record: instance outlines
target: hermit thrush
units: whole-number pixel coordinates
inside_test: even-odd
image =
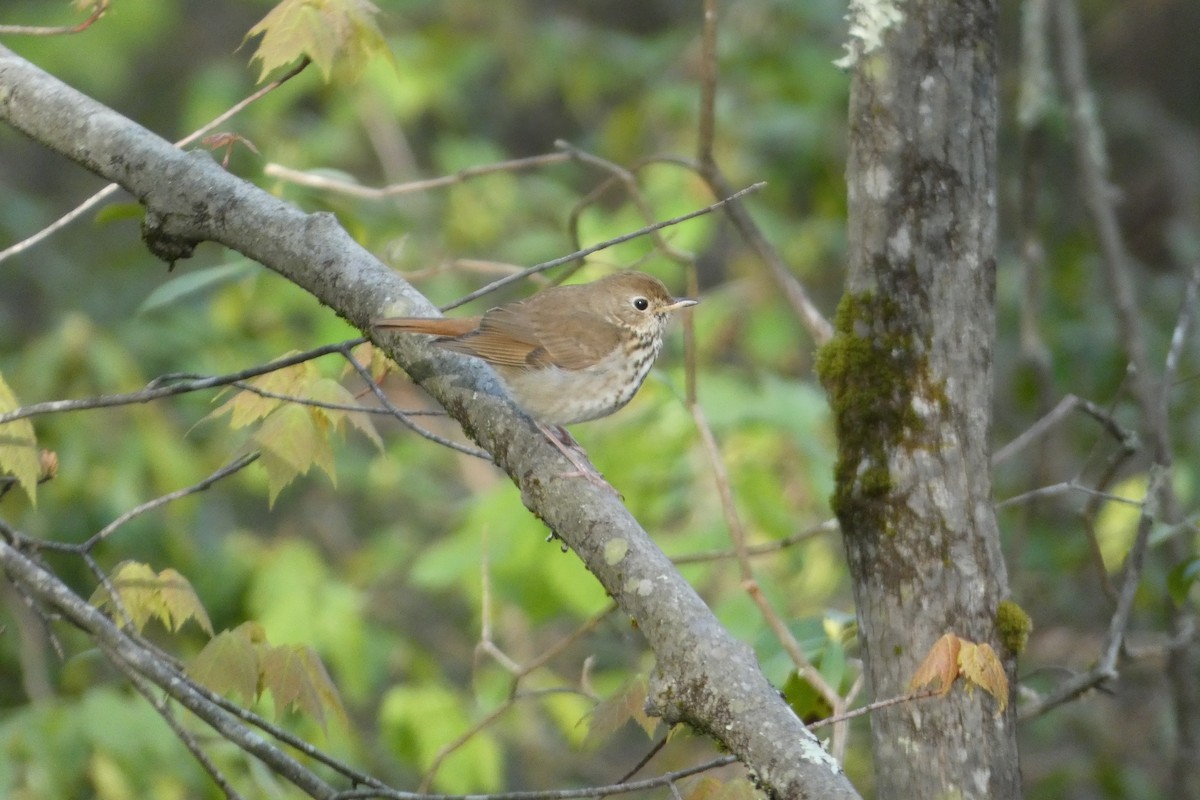
[[[523,300],[493,308],[478,318],[386,318],[372,321],[375,328],[435,335],[435,345],[484,360],[496,370],[518,404],[537,421],[547,426],[561,426],[598,418],[615,412],[628,403],[640,387],[660,351],[669,313],[696,304],[698,300],[674,298],[660,280],[637,271],[624,271],[587,284],[552,287]]]

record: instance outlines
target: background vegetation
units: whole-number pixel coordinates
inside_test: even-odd
[[[255,619],[273,643],[312,645],[327,667],[348,714],[321,729],[308,714],[283,715],[306,738],[396,785],[458,793],[610,783],[635,765],[653,741],[621,712],[650,667],[641,641],[572,554],[560,553],[501,472],[380,421],[381,448],[354,430],[335,440],[332,467],[299,477],[269,502],[268,475],[259,465],[125,525],[94,553],[105,570],[129,559],[176,569],[192,583],[217,632]],[[527,266],[642,226],[646,220],[619,189],[581,203],[611,172],[577,159],[494,173],[377,201],[295,184],[272,164],[376,186],[452,174],[466,168],[557,152],[557,140],[627,168],[655,156],[691,157],[697,146],[700,15],[695,3],[494,2],[379,2],[390,57],[371,60],[356,83],[308,70],[225,125],[255,147],[233,146],[228,168],[309,210],[330,209],[355,237],[437,301],[449,301],[516,265]],[[359,334],[294,286],[211,244],[170,272],[142,246],[128,197],[0,264],[0,374],[23,403],[131,391],[164,373],[222,374]],[[839,539],[828,525],[834,443],[823,393],[812,372],[815,345],[756,254],[715,214],[667,230],[669,246],[693,253],[704,302],[695,317],[694,377],[750,544],[776,547],[753,561],[761,590],[834,687],[855,682],[853,613]],[[1076,188],[1066,110],[1054,90],[1037,129],[1019,128],[1020,16],[1006,8],[995,445],[999,448],[1071,392],[1128,417],[1124,363],[1093,236]],[[828,315],[840,294],[844,248],[846,76],[832,65],[846,36],[842,4],[761,1],[722,9],[717,154],[734,185],[768,182],[748,203],[765,234]],[[1182,0],[1141,7],[1102,1],[1083,4],[1095,82],[1152,352],[1165,353],[1190,267],[1200,255],[1200,63],[1184,36],[1200,27],[1200,10]],[[219,797],[218,791],[141,697],[80,637],[56,628],[65,658],[12,590],[0,595],[0,792],[13,797]],[[745,591],[735,559],[695,557],[731,548],[713,464],[686,406],[682,338],[677,331],[656,374],[628,410],[575,432],[640,521],[673,557],[733,634],[754,646],[767,673],[807,714],[821,711],[793,678],[794,665]],[[99,23],[75,37],[5,38],[5,46],[171,140],[184,136],[252,91],[257,75],[241,37],[272,8],[272,2],[119,0]],[[36,508],[17,490],[3,496],[2,519],[30,536],[79,543],[136,504],[199,481],[252,444],[213,410],[228,397],[213,391],[150,404],[38,418],[38,444],[58,453],[58,476],[40,489]],[[1028,797],[1166,797],[1173,700],[1160,689],[1164,590],[1182,565],[1158,547],[1143,585],[1120,683],[1023,724]],[[1036,689],[1092,662],[1110,613],[1104,577],[1118,570],[1136,527],[1136,509],[1102,502],[1081,522],[1088,494],[1067,489],[1004,506],[1001,520],[1014,596],[1037,626],[1019,670]],[[33,233],[101,185],[97,179],[0,127],[0,249]],[[1112,445],[1098,425],[1081,414],[997,469],[997,500],[1072,479],[1094,485]],[[715,199],[696,176],[676,163],[649,163],[636,176],[656,219],[686,213]],[[1177,491],[1190,508],[1196,482],[1194,382],[1173,392]],[[686,272],[641,239],[591,257],[583,275],[637,265],[684,289]],[[220,767],[268,797],[291,792],[233,747],[213,746]],[[78,19],[63,3],[7,2],[0,23],[50,24]],[[866,722],[855,721],[844,758],[855,786],[870,791]],[[711,744],[675,736],[654,763],[660,769],[690,764]],[[146,629],[184,659],[208,639],[192,622],[176,633]],[[1139,499],[1147,478],[1134,457],[1106,489]],[[86,597],[96,582],[77,558],[46,557]],[[385,384],[400,406],[427,402],[399,376]],[[1194,554],[1194,527],[1160,531],[1156,543],[1183,536]],[[514,684],[513,669],[553,654]],[[341,379],[342,363],[330,358],[322,374]],[[1041,253],[1038,270],[1025,271],[1031,245]],[[1179,375],[1198,373],[1190,347]]]

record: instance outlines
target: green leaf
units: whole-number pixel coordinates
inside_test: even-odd
[[[257,700],[260,690],[260,654],[258,643],[266,639],[261,626],[252,622],[247,622],[230,631],[224,631],[211,639],[186,668],[187,674],[199,683],[220,694],[235,692],[240,695],[244,704],[249,706]]]
[[[384,445],[367,413],[314,406],[298,401],[312,401],[353,407],[358,404],[353,394],[338,382],[321,376],[314,362],[308,361],[262,375],[250,381],[254,389],[242,389],[206,417],[210,420],[228,413],[230,427],[238,429],[263,420],[252,439],[262,450],[262,464],[268,475],[269,500],[272,505],[280,492],[298,476],[307,473],[314,465],[322,469],[336,486],[337,477],[330,434],[341,431],[346,420],[379,448]]]
[[[289,405],[279,409],[267,418],[254,437],[255,443],[262,448],[262,462],[268,474],[269,504],[273,504],[282,490],[296,477],[307,473],[313,465],[319,466],[336,483],[336,475],[334,470],[332,449],[327,436],[319,430],[309,410],[299,405]]]
[[[288,401],[277,397],[264,396],[259,392],[243,389],[208,415],[205,419],[214,419],[224,414],[230,414],[230,427],[236,430],[245,427],[266,417]],[[275,370],[252,379],[248,383],[265,394],[299,398],[305,396],[306,388],[320,377],[312,362],[303,363]],[[293,355],[298,351],[290,351],[281,355],[281,359]]]
[[[1168,574],[1168,589],[1172,598],[1176,604],[1181,605],[1185,603],[1192,587],[1200,578],[1200,556],[1193,556],[1175,565]]]
[[[111,574],[109,582],[116,591],[117,596],[116,600],[103,585],[97,587],[90,600],[92,604],[108,611],[118,624],[124,624],[125,620],[119,613],[117,599],[128,614],[135,629],[140,632],[144,626],[155,614],[158,575],[146,564],[133,561],[119,563]]]
[[[0,426],[0,473],[8,473],[14,476],[18,484],[26,494],[32,504],[36,506],[36,492],[40,471],[40,460],[33,428],[31,421],[26,417]],[[17,409],[21,406],[1,375],[0,378],[0,414]]]
[[[760,796],[752,783],[744,777],[735,777],[727,781],[709,776],[705,776],[695,783],[691,791],[684,795],[685,800],[753,800]]]
[[[394,750],[417,761],[423,770],[430,767],[446,745],[453,743],[472,722],[459,696],[447,689],[436,686],[397,686],[385,694],[380,706],[380,726]],[[497,791],[503,782],[503,762],[499,745],[489,730],[477,732],[442,761],[432,784],[436,791],[455,794]]]
[[[793,669],[783,687],[783,693],[786,700],[798,717],[807,724],[825,719],[832,713],[832,707],[810,682]]]
[[[122,221],[134,219],[140,220],[144,215],[145,208],[139,203],[133,202],[113,203],[105,206],[94,215],[94,222],[98,225],[103,225],[118,221]]]
[[[242,260],[237,262],[183,273],[155,288],[137,309],[136,314],[141,315],[152,313],[237,280],[250,273],[254,266],[247,260]]]

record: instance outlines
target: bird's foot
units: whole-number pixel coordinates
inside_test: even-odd
[[[538,423],[540,428],[549,440],[567,459],[576,468],[572,471],[561,473],[559,477],[567,478],[574,477],[580,477],[600,487],[612,492],[620,498],[620,494],[589,461],[586,453],[563,426],[549,426]]]

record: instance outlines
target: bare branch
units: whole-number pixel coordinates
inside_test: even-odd
[[[649,203],[641,192],[634,172],[599,156],[582,150],[563,140],[556,140],[555,145],[582,163],[597,167],[611,174],[611,178],[597,187],[575,205],[569,217],[568,225],[574,243],[579,247],[578,224],[583,210],[593,205],[602,197],[613,182],[621,183],[645,222],[650,226],[656,222]],[[649,234],[656,249],[672,261],[688,266],[694,264],[694,255],[678,249],[669,243],[659,230],[655,230]]]
[[[1116,663],[1121,650],[1141,575],[1150,533],[1157,518],[1158,510],[1157,502],[1161,482],[1170,478],[1168,472],[1160,467],[1151,470],[1150,480],[1139,519],[1137,535],[1127,555],[1117,607],[1109,622],[1109,629],[1095,667],[1065,682],[1050,693],[1020,710],[1020,719],[1026,719],[1038,716],[1081,695],[1092,688],[1117,677]]]
[[[144,388],[135,392],[100,396],[75,400],[60,400],[31,404],[0,415],[0,425],[21,419],[50,414],[144,403],[166,397],[225,386],[334,353],[344,353],[350,348],[366,341],[360,338],[347,342],[323,346],[223,376],[207,377],[181,373],[164,375],[154,379]]]
[[[815,689],[837,715],[845,711],[845,701],[838,692],[813,665],[792,633],[763,594],[754,574],[746,548],[746,537],[734,500],[726,467],[718,445],[701,407],[696,403],[689,407],[713,472],[722,509],[737,556],[742,586],[755,604],[766,623],[792,661],[797,673]],[[843,760],[848,730],[846,725],[835,725],[832,754],[839,761]]]
[[[0,34],[9,35],[44,36],[68,35],[81,32],[89,28],[105,14],[108,9],[110,0],[94,0],[91,13],[87,19],[75,25],[67,26],[34,26],[12,25],[0,25]]]
[[[744,549],[744,556],[751,557],[772,554],[821,535],[838,532],[840,528],[835,518],[795,532],[777,541],[748,545]],[[672,557],[673,563],[680,565],[738,558],[740,554],[734,548],[693,553]]]
[[[609,239],[567,255],[536,265],[516,274],[494,281],[475,291],[447,305],[442,306],[440,310],[444,312],[463,305],[531,275],[583,258],[594,253],[710,213],[727,205],[750,193],[758,191],[767,184],[759,182],[737,191],[732,191],[721,199],[703,208],[646,226],[630,233]]]
[[[737,202],[726,205],[726,215],[742,237],[768,268],[771,275],[798,317],[817,345],[825,344],[833,337],[833,327],[809,296],[807,291],[791,271],[781,255],[759,227],[743,203]],[[659,157],[653,161],[680,165],[692,170],[707,182],[714,196],[726,196],[730,185],[727,178],[715,165],[709,167],[676,157]]]
[[[443,437],[418,425],[411,420],[408,413],[395,406],[371,376],[370,371],[358,361],[352,352],[350,346],[344,346],[340,352],[364,381],[370,391],[389,413],[409,429],[421,436],[435,443],[464,454],[491,462],[494,458],[487,451],[465,445]]]
[[[105,651],[106,656],[126,677],[134,687],[160,716],[175,735],[193,756],[213,781],[229,800],[242,800],[242,795],[236,791],[222,772],[203,750],[195,736],[178,721],[166,700],[155,695],[152,684],[114,653]]]
[[[724,756],[699,765],[663,774],[658,777],[603,786],[558,790],[502,792],[483,795],[450,795],[375,789],[355,789],[337,794],[329,800],[366,800],[370,798],[380,798],[384,800],[573,800],[599,796],[623,794],[666,786],[687,777],[734,763],[737,759],[732,756]]]
[[[1070,394],[1062,398],[1055,407],[1009,443],[992,454],[992,465],[998,465],[1015,455],[1062,422],[1074,411],[1081,410],[1096,419],[1124,449],[1135,450],[1139,447],[1137,434],[1119,424],[1110,413],[1089,400]]]
[[[177,490],[143,503],[123,513],[79,546],[81,550],[89,551],[112,534],[121,526],[139,516],[175,500],[206,490],[220,480],[237,472],[257,460],[261,453],[253,452],[241,456],[194,485]]]
[[[450,175],[389,185],[382,187],[368,187],[322,175],[297,170],[273,163],[266,164],[263,174],[298,185],[370,200],[379,200],[456,185],[476,177],[503,172],[513,172],[556,164],[571,160],[571,154],[549,153],[543,155],[514,159],[493,164],[465,168]]]

